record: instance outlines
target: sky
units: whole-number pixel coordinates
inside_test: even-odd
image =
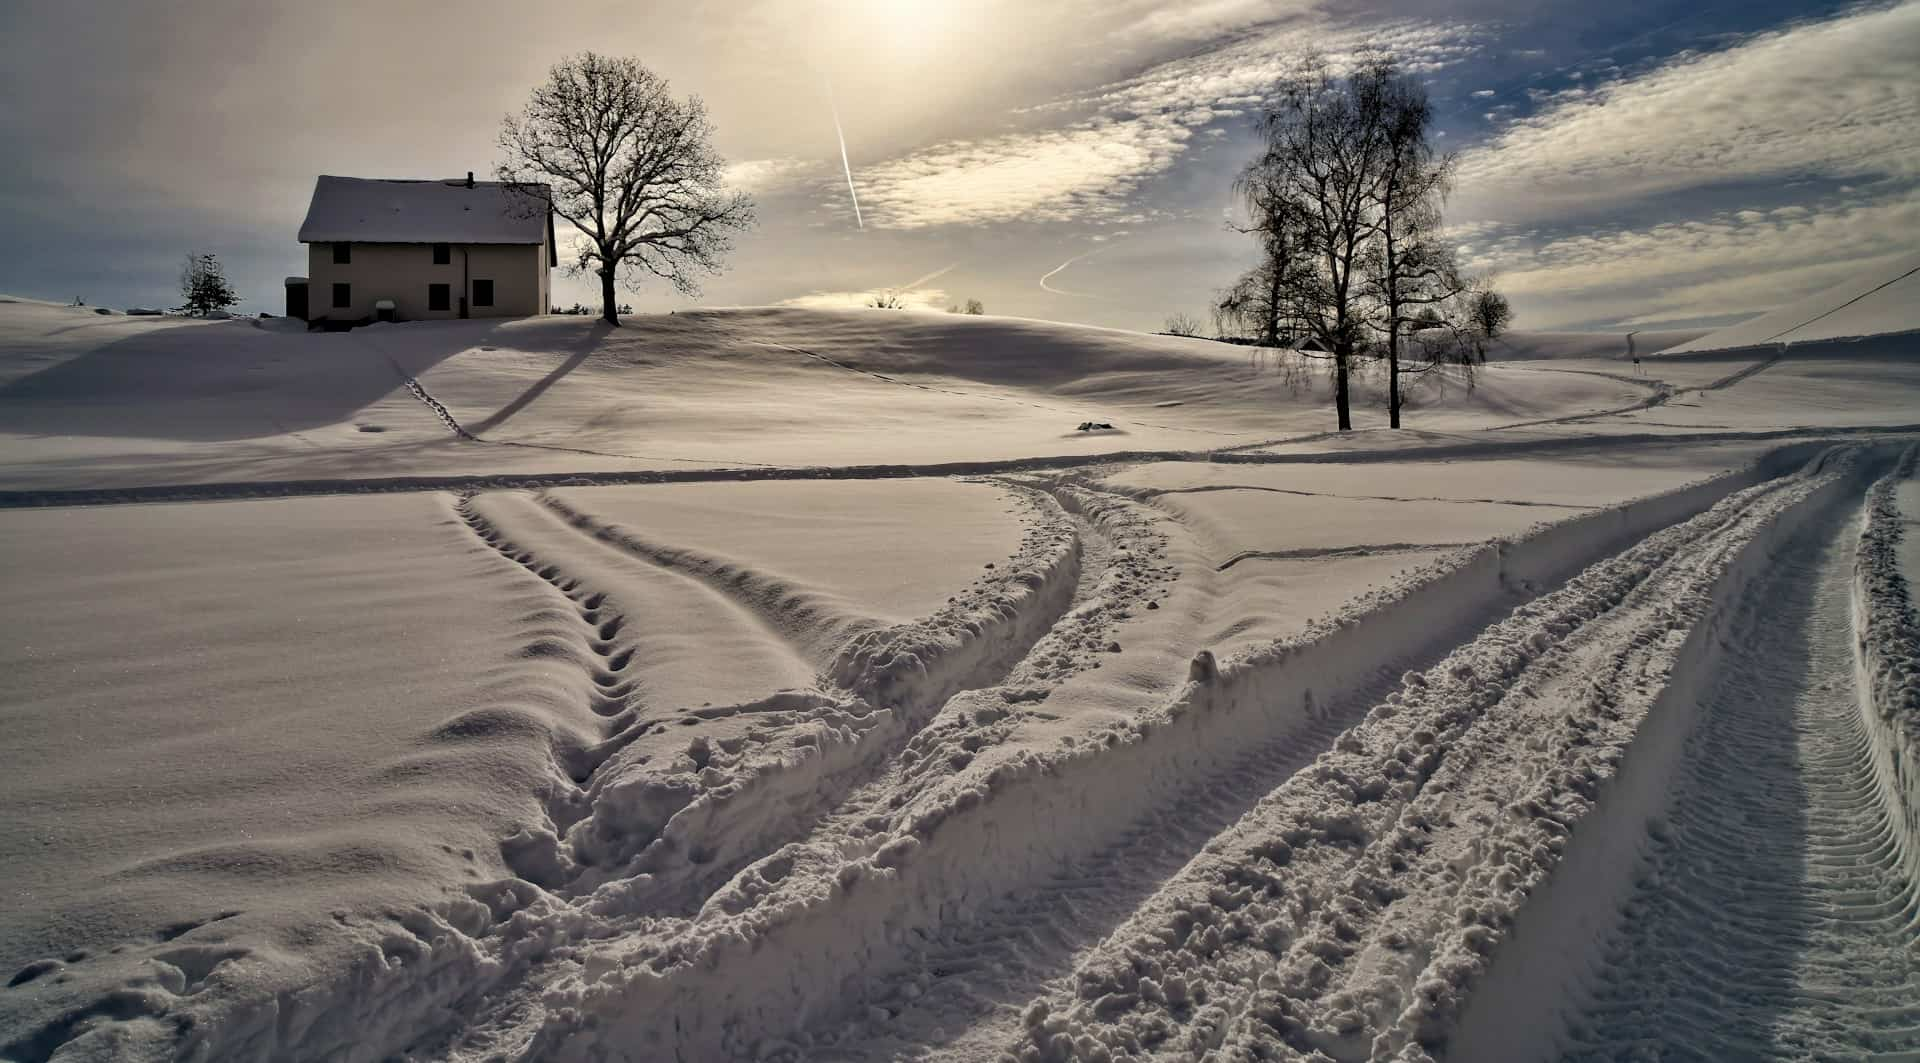
[[[1437,145],[1457,155],[1458,180],[1445,217],[1466,264],[1511,297],[1522,329],[1701,327],[1738,320],[1911,254],[1920,239],[1920,3],[1411,0],[602,0],[288,3],[281,0],[11,0],[0,8],[0,293],[103,305],[173,305],[180,259],[191,250],[217,252],[251,311],[281,311],[281,279],[306,271],[297,235],[317,174],[423,178],[492,172],[500,124],[560,58],[585,50],[632,56],[707,103],[732,182],[755,195],[760,222],[694,300],[648,284],[628,298],[642,312],[697,305],[857,305],[878,289],[928,308],[981,299],[989,312],[1152,331],[1177,312],[1204,318],[1215,294],[1253,262],[1252,240],[1233,231],[1232,177],[1256,151],[1251,122],[1264,94],[1308,51],[1334,58],[1385,48],[1425,81],[1437,107]],[[587,281],[556,276],[557,301],[595,301]]]

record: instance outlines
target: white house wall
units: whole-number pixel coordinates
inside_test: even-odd
[[[332,243],[309,244],[309,319],[355,320],[375,317],[374,303],[392,299],[399,320],[457,319],[464,276],[468,282],[466,292],[472,317],[515,317],[545,314],[551,304],[546,249],[541,245],[452,245],[448,264],[434,265],[431,244],[353,243],[350,263],[335,265]],[[471,280],[494,281],[494,306],[471,306]],[[451,293],[446,311],[429,311],[429,284],[447,283]],[[332,287],[337,281],[351,284],[351,306],[333,307]]]

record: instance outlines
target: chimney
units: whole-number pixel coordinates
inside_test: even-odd
[[[469,190],[475,187],[474,172],[468,170],[466,180],[466,186]]]

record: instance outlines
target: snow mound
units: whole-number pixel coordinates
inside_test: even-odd
[[[1920,255],[1856,275],[1835,286],[1742,323],[1725,328],[1664,351],[1669,354],[1736,349],[1770,344],[1858,338],[1920,330]]]

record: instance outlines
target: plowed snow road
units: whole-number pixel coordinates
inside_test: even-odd
[[[1651,860],[1623,913],[1622,927],[1606,948],[1606,969],[1576,1030],[1567,1060],[1661,1059],[1920,1059],[1920,951],[1916,951],[1914,884],[1900,875],[1896,839],[1875,779],[1857,691],[1850,583],[1859,506],[1831,512],[1788,544],[1767,574],[1742,596],[1699,728],[1686,746],[1684,771],[1651,841]]]

